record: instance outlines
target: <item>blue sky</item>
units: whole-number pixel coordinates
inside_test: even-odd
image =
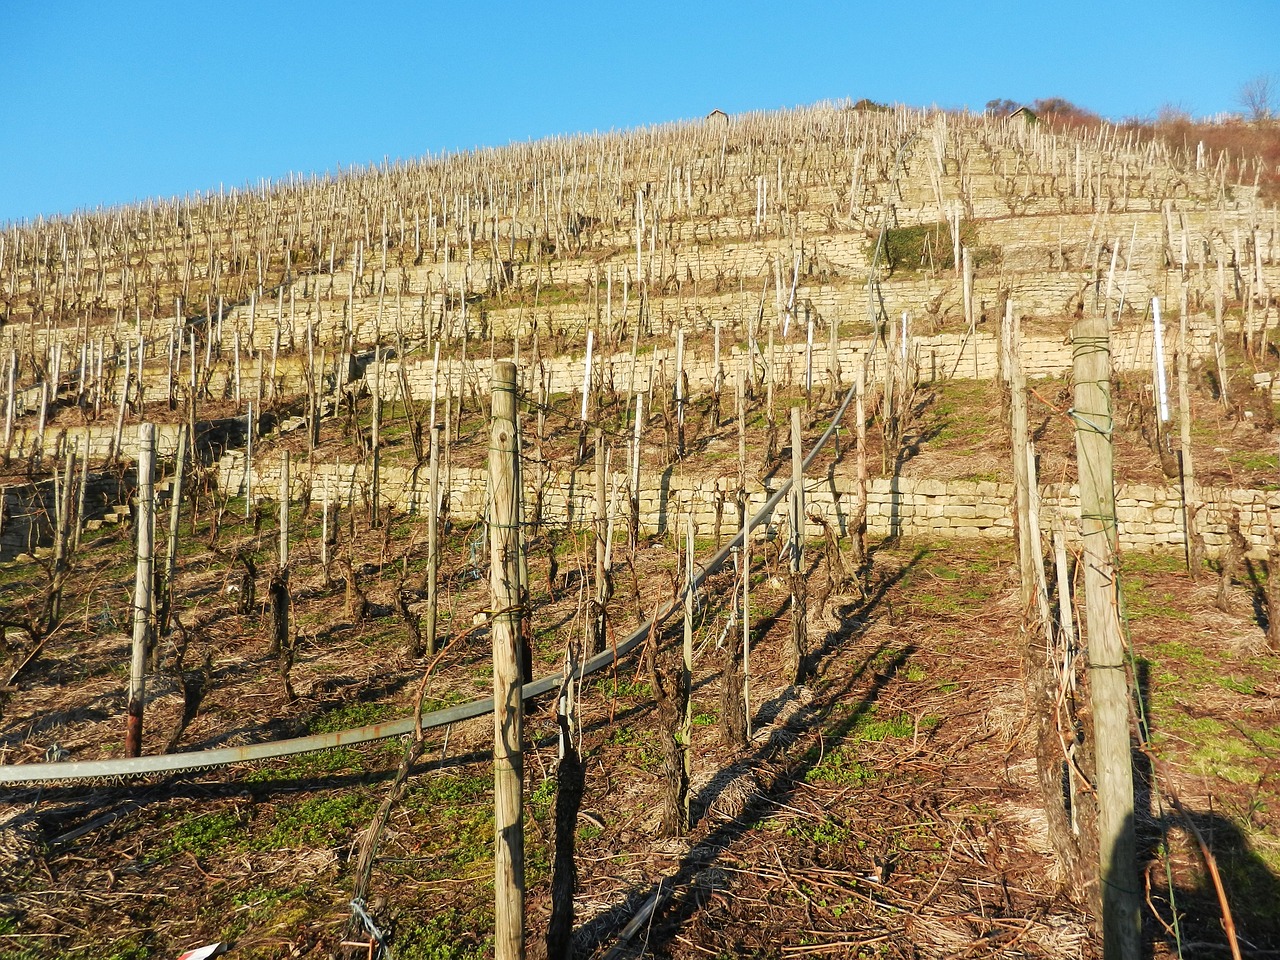
[[[630,127],[704,115],[714,107],[731,112],[772,109],[841,98],[980,109],[989,99],[1061,96],[1113,119],[1151,115],[1167,103],[1201,116],[1234,109],[1241,84],[1260,73],[1280,76],[1280,4],[1273,0],[1037,3],[1033,2],[787,3],[652,0],[644,5],[610,2],[329,2],[102,0],[0,1],[0,222],[252,183],[283,176],[559,134]]]

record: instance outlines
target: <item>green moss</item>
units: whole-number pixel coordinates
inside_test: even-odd
[[[272,812],[272,825],[270,829],[254,838],[251,847],[258,850],[298,849],[305,847],[326,847],[341,841],[349,841],[352,831],[369,820],[376,805],[376,800],[357,791],[349,790],[341,793],[313,796],[296,803],[278,805]]]
[[[824,756],[820,762],[805,773],[805,782],[810,783],[824,783],[839,786],[861,786],[877,778],[876,771],[853,758],[845,749],[839,748]]]
[[[418,810],[429,810],[442,806],[476,803],[486,798],[492,790],[493,782],[491,777],[441,774],[424,778],[420,784],[411,788],[405,801]]]
[[[941,221],[893,228],[885,230],[882,260],[892,272],[927,270],[951,270],[955,269],[954,246],[951,224]],[[961,246],[969,248],[975,266],[986,266],[1000,262],[999,248],[980,246],[977,225],[971,221],[962,223],[960,230]],[[870,256],[874,258],[876,239],[871,245]]]
[[[1214,678],[1217,684],[1227,690],[1246,695],[1253,695],[1256,690],[1255,684],[1247,678],[1241,678],[1233,676],[1221,676]]]
[[[797,819],[790,822],[784,831],[788,836],[809,841],[818,845],[841,845],[847,842],[851,835],[850,830],[829,816],[821,820],[816,821]]]
[[[1273,453],[1264,453],[1256,451],[1237,451],[1228,456],[1229,462],[1245,471],[1268,472],[1274,473],[1280,466],[1277,455]]]
[[[372,703],[356,701],[339,707],[327,713],[312,719],[308,724],[308,731],[314,734],[335,732],[378,723],[391,717],[395,708],[389,704]]]
[[[161,846],[158,855],[166,859],[188,852],[198,858],[207,857],[223,849],[239,836],[244,820],[238,811],[231,810],[198,814],[186,817],[178,824],[169,840]]]
[[[462,911],[455,909],[433,910],[422,919],[405,920],[399,924],[393,945],[395,956],[400,960],[480,960],[492,954],[492,937],[480,932],[493,929],[493,918],[490,912],[480,910]]]

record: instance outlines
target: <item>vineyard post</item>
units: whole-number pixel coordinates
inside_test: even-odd
[[[1220,403],[1225,409],[1230,407],[1228,392],[1228,375],[1225,352],[1226,333],[1223,318],[1224,282],[1224,266],[1220,257],[1217,262],[1216,282],[1214,292],[1214,314],[1215,324],[1214,343],[1215,359],[1218,376],[1218,387]]]
[[[189,445],[189,431],[185,425],[180,425],[178,443],[175,459],[175,469],[171,484],[171,506],[166,554],[164,582],[165,597],[163,603],[165,614],[164,621],[157,626],[162,632],[166,629],[172,608],[174,592],[173,584],[177,567],[177,551],[185,466]]]
[[[80,469],[80,478],[78,484],[77,503],[73,518],[73,526],[71,530],[72,542],[72,551],[78,550],[85,513],[91,450],[88,432],[82,435],[82,455]]]
[[[142,746],[146,659],[150,635],[150,614],[152,606],[153,566],[153,512],[155,425],[143,422],[139,427],[138,476],[138,509],[136,525],[136,568],[133,604],[133,628],[129,685],[127,699],[127,722],[125,753],[127,757],[140,757]]]
[[[69,559],[69,533],[72,521],[73,483],[77,453],[68,445],[64,476],[60,485],[56,462],[52,471],[54,488],[55,524],[53,580],[49,591],[47,626],[51,630],[61,619],[62,594]]]
[[[426,577],[427,608],[426,619],[426,651],[429,656],[435,656],[437,646],[439,534],[438,530],[440,433],[442,425],[433,423],[431,429],[428,485],[430,506],[428,513],[428,549]]]
[[[693,719],[692,708],[692,671],[694,655],[693,641],[695,605],[694,562],[695,540],[695,526],[692,501],[686,517],[686,529],[683,614],[682,678],[680,689],[682,701],[680,705],[681,717],[680,742],[684,772],[682,797],[682,822],[687,826],[690,822],[690,793],[687,788],[691,775],[692,754],[691,747]]]
[[[516,372],[514,363],[505,359],[494,364],[492,386],[492,415],[488,466],[490,571],[494,698],[495,857],[495,957],[499,960],[524,960],[524,846],[522,808],[523,757],[522,753],[523,717],[518,650],[522,612],[519,608],[519,538],[517,500],[519,496],[515,442]]]
[[[328,549],[329,543],[329,501],[330,495],[329,478],[326,474],[323,486],[322,503],[322,519],[319,549],[320,561],[324,582],[327,586],[329,582],[329,553]]]
[[[123,435],[123,430],[129,390],[132,350],[127,346],[123,350],[125,360],[124,375],[120,390],[120,398],[115,426],[109,453],[109,460],[114,461],[118,459]],[[141,368],[139,374],[141,380]]]
[[[194,422],[196,405],[198,380],[197,369],[197,349],[195,328],[190,331],[189,372],[189,409]]]
[[[775,335],[774,329],[770,326],[767,345],[766,380],[766,419],[771,428],[776,424],[775,393],[776,362]]]
[[[1001,340],[1006,350],[1003,366],[1007,377],[1010,395],[1012,471],[1014,483],[1015,527],[1017,539],[1019,574],[1021,626],[1024,639],[1028,646],[1034,646],[1033,607],[1035,584],[1033,577],[1034,552],[1038,548],[1039,536],[1037,531],[1031,531],[1029,523],[1029,484],[1026,452],[1029,436],[1027,398],[1020,368],[1020,345],[1013,329],[1014,302],[1010,298],[1006,303]]]
[[[973,337],[975,333],[974,299],[974,275],[972,257],[969,249],[966,245],[962,250],[962,291],[964,319],[969,338]]]
[[[281,455],[281,467],[279,501],[279,540],[278,553],[279,569],[282,573],[287,569],[289,560],[289,547],[288,543],[289,533],[290,479],[290,460],[289,453],[286,449]]]
[[[719,428],[721,416],[721,398],[724,380],[724,370],[721,359],[721,321],[717,318],[714,322],[714,355],[713,378],[713,402],[712,407],[713,415],[712,428]]]
[[[952,210],[952,231],[953,259],[953,269],[958,276],[962,266],[961,251],[961,206],[957,201]]]
[[[1179,346],[1175,358],[1179,408],[1181,489],[1184,532],[1185,557],[1189,572],[1196,578],[1200,573],[1198,552],[1194,547],[1197,500],[1191,442],[1191,412],[1189,378],[1190,355],[1188,313],[1188,288],[1184,281],[1182,288],[1182,298],[1179,331]]]
[[[606,463],[604,431],[597,427],[595,438],[595,474],[594,478],[595,496],[595,584],[598,595],[603,597],[604,589],[604,578],[607,504],[606,499]],[[602,636],[597,642],[602,642]]]
[[[247,520],[251,517],[253,495],[252,490],[252,473],[254,426],[254,403],[251,399],[248,404],[246,424],[245,470],[244,479],[245,501],[245,519]]]
[[[270,396],[273,403],[278,400],[277,389],[277,363],[281,334],[279,313],[276,314],[271,351],[271,359],[269,380]]]
[[[578,448],[575,464],[581,464],[585,458],[585,447],[588,415],[591,411],[590,402],[592,382],[592,373],[594,338],[594,329],[587,329],[583,370],[583,379],[581,391],[580,422],[580,430]]]
[[[170,331],[168,344],[167,359],[168,365],[166,377],[167,381],[167,398],[170,411],[174,409],[174,400],[175,332],[178,321],[177,316],[180,312],[180,301],[176,301],[174,323]],[[83,389],[83,348],[82,350],[80,381],[77,396],[77,402],[79,402],[79,395]],[[178,343],[180,349],[180,339]]]
[[[839,329],[838,316],[833,313],[829,328],[828,369],[831,393],[831,397],[833,401],[837,399],[841,380],[841,369],[838,350],[839,344]]]
[[[1117,548],[1113,467],[1109,329],[1105,316],[1087,316],[1078,322],[1073,334],[1076,440],[1078,454],[1087,638],[1096,753],[1099,856],[1104,948],[1105,957],[1132,960],[1139,956],[1141,936],[1140,887],[1136,863],[1132,757],[1129,730],[1130,693],[1124,657],[1123,637],[1118,617],[1118,593],[1114,560]]]
[[[683,459],[685,452],[685,405],[686,401],[684,383],[684,356],[685,342],[684,329],[681,325],[677,330],[675,381],[675,392],[677,427],[677,459]]]
[[[632,469],[630,499],[631,528],[629,538],[631,551],[635,551],[639,537],[641,445],[641,440],[644,418],[644,393],[637,393],[635,399],[636,410],[635,415],[632,457]]]
[[[594,530],[595,550],[594,603],[589,605],[591,620],[589,631],[590,640],[588,652],[589,657],[603,651],[605,644],[605,610],[608,599],[606,572],[607,509],[606,496],[606,485],[607,461],[603,430],[598,428],[595,437],[595,489]]]
[[[741,542],[742,572],[741,615],[742,629],[743,686],[742,690],[746,737],[749,743],[751,737],[750,686],[750,581],[751,559],[750,534],[750,508],[746,485],[746,383],[747,373],[745,368],[740,370],[737,382],[737,403],[739,466],[738,487],[739,523]]]
[[[1152,368],[1154,380],[1153,386],[1157,409],[1156,427],[1159,438],[1163,442],[1169,417],[1167,385],[1165,362],[1163,323],[1161,313],[1161,305],[1159,297],[1153,297],[1151,301],[1153,324],[1153,363]]]
[[[799,407],[791,407],[791,441],[792,465],[791,511],[792,542],[791,559],[791,596],[792,618],[791,642],[792,678],[794,683],[799,684],[804,681],[806,668],[806,642],[807,593],[803,577],[803,558],[805,534],[805,509],[802,464],[801,431],[801,416]]]
[[[806,319],[805,328],[806,332],[804,362],[804,386],[806,410],[812,405],[813,371],[813,319],[806,306]]]
[[[864,354],[859,369],[855,403],[856,479],[858,497],[852,532],[855,554],[860,565],[866,562],[866,540],[868,509],[867,425],[865,402],[867,389],[868,357]]]
[[[381,392],[382,377],[381,372],[382,357],[380,345],[375,345],[373,369],[373,382],[371,438],[371,526],[377,528],[380,524],[380,448]]]
[[[241,371],[240,348],[240,332],[236,330],[233,342],[233,395],[237,412],[240,408],[242,395],[241,392]]]
[[[12,439],[16,400],[16,386],[15,382],[17,362],[16,351],[11,349],[8,360],[6,372],[7,382],[5,423],[3,449],[7,458]]]

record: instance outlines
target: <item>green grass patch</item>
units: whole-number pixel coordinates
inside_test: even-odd
[[[891,228],[885,231],[882,260],[892,272],[932,270],[953,270],[955,266],[952,226],[949,222],[940,221],[909,226]],[[969,220],[960,225],[960,242],[962,247],[968,247],[975,267],[991,265],[1000,261],[1000,248],[979,246],[978,226]],[[869,255],[874,258],[877,239],[871,242]]]
[[[876,771],[853,758],[845,748],[839,748],[824,755],[819,763],[805,772],[805,781],[812,784],[823,783],[838,786],[861,786],[870,782],[878,777]]]
[[[1280,459],[1275,453],[1264,453],[1256,451],[1236,451],[1227,456],[1230,463],[1245,471],[1268,472],[1274,473],[1280,466]]]
[[[397,960],[483,960],[494,952],[492,937],[481,932],[493,929],[493,919],[491,911],[477,909],[464,912],[451,908],[418,915],[426,918],[405,920],[398,925],[393,947]]]
[[[160,856],[167,859],[185,853],[189,853],[199,858],[207,857],[225,848],[240,836],[243,819],[238,811],[231,810],[198,814],[187,817],[180,821],[168,841],[163,844],[158,852]]]
[[[841,845],[846,843],[851,835],[850,830],[830,817],[817,821],[796,819],[789,822],[784,831],[790,837],[806,840],[819,846]]]
[[[339,842],[349,842],[352,831],[367,822],[377,805],[377,800],[354,790],[348,790],[337,794],[312,796],[295,803],[277,805],[271,813],[272,827],[252,840],[251,848],[259,850],[298,849],[308,847],[327,847]]]

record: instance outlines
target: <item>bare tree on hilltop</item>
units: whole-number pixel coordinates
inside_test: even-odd
[[[1276,78],[1269,74],[1261,74],[1247,80],[1240,89],[1237,100],[1243,109],[1248,120],[1255,123],[1264,123],[1275,118],[1277,110],[1276,105],[1277,97]]]

